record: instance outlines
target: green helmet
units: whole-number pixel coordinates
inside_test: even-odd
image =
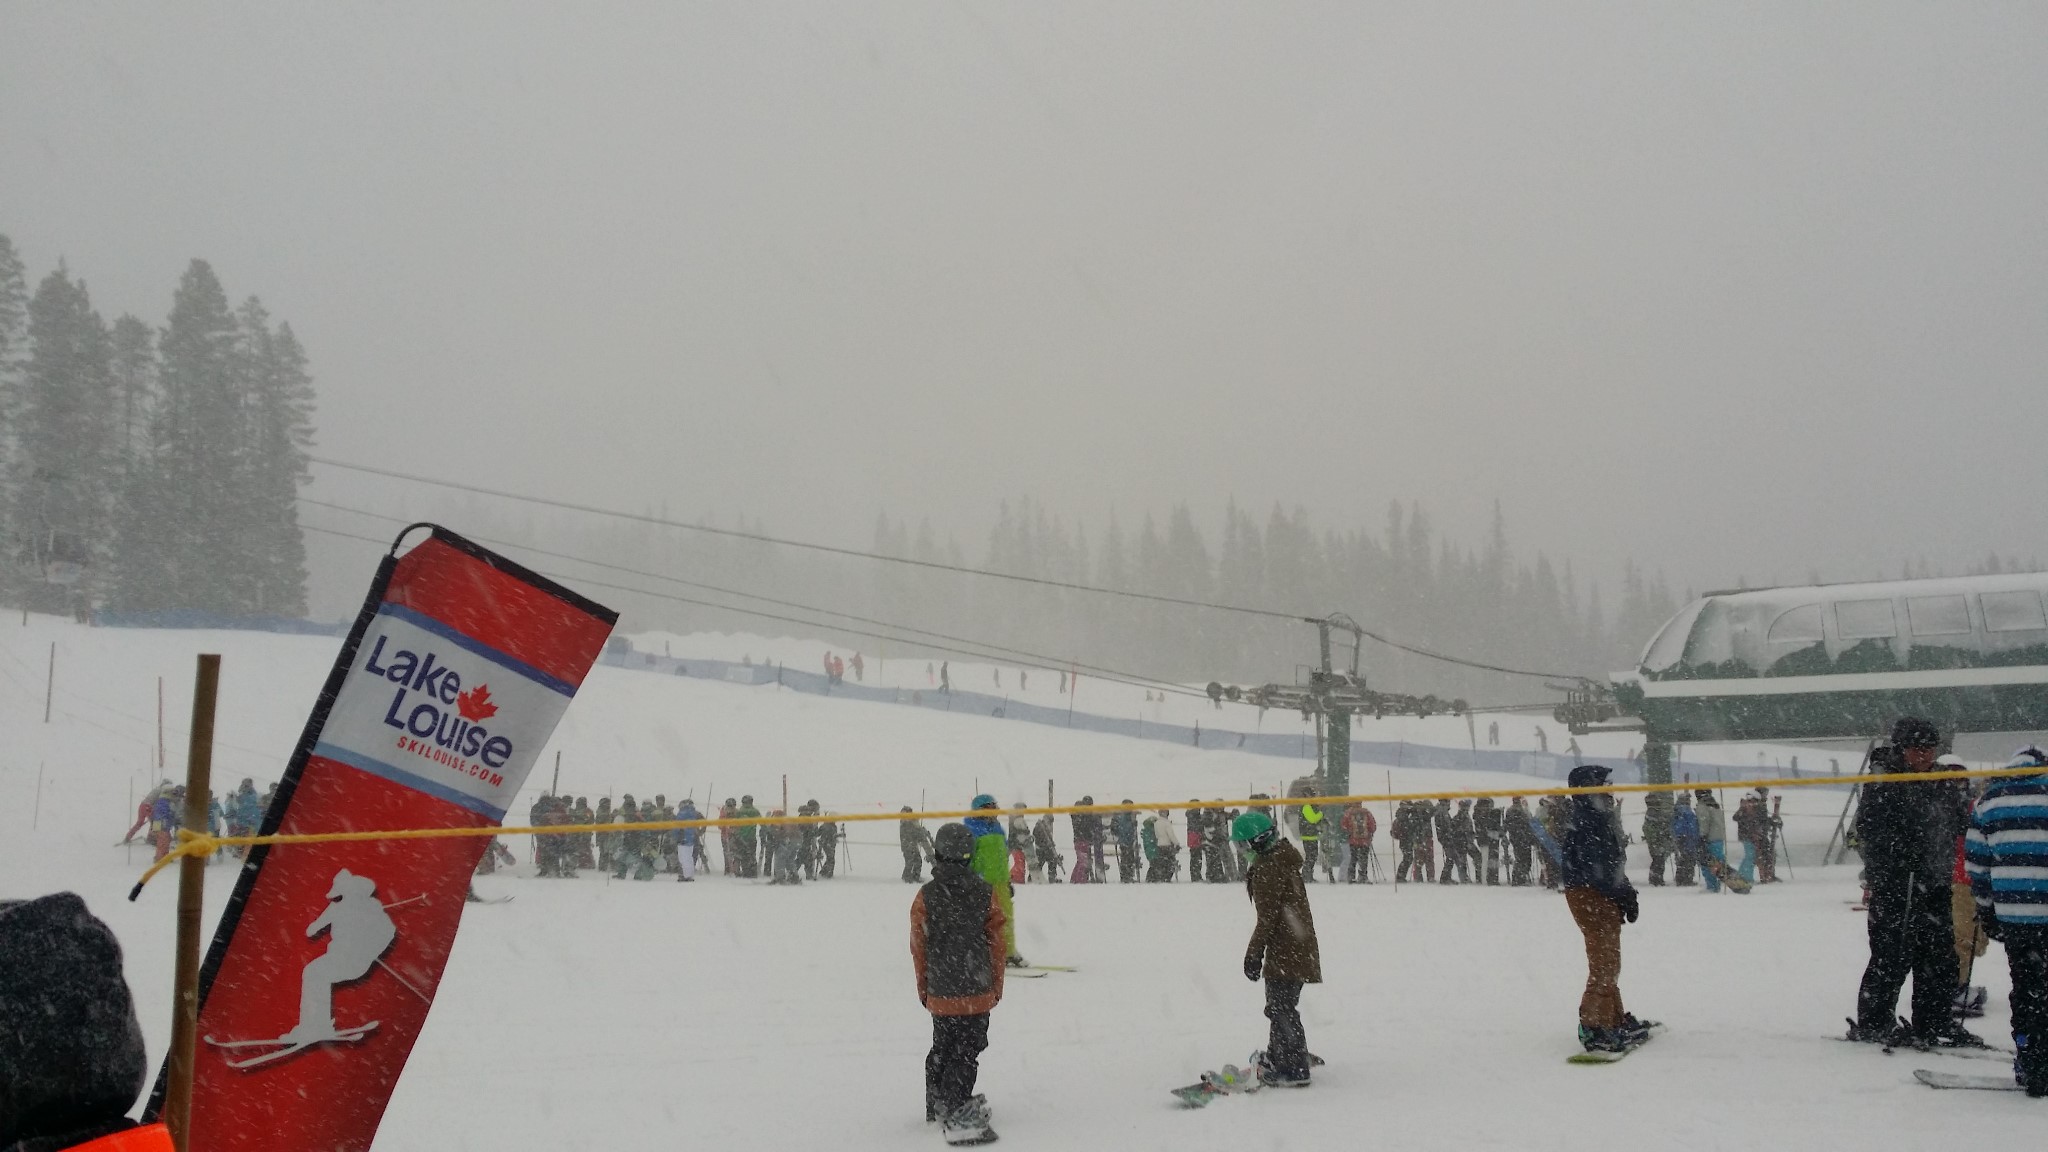
[[[1274,821],[1266,814],[1251,810],[1240,815],[1232,822],[1230,837],[1231,842],[1249,843],[1274,828]]]

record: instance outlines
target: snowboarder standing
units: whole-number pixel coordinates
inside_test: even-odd
[[[984,1144],[995,1139],[985,1097],[974,1093],[980,1052],[986,1049],[990,1014],[1002,996],[1009,927],[999,889],[969,866],[987,833],[978,835],[963,824],[944,824],[934,843],[933,879],[921,887],[911,907],[911,948],[919,1000],[933,1018],[933,1039],[925,1064],[926,1121],[939,1121],[947,1144]]]
[[[759,874],[761,860],[755,855],[760,825],[744,825],[735,829],[734,844],[738,853],[739,870],[738,875],[743,878],[754,878]],[[734,816],[745,819],[755,819],[762,816],[751,795],[743,795]]]
[[[1254,811],[1238,816],[1230,832],[1231,841],[1248,845],[1252,859],[1245,883],[1255,911],[1256,922],[1243,959],[1243,972],[1249,981],[1265,980],[1266,1015],[1270,1023],[1268,1045],[1257,1061],[1261,1082],[1271,1086],[1306,1087],[1310,1082],[1310,1059],[1305,1032],[1299,1013],[1299,999],[1306,984],[1321,982],[1319,946],[1302,876],[1305,869],[1301,854],[1282,837],[1271,819]]]
[[[1675,851],[1674,818],[1664,810],[1666,802],[1664,795],[1653,793],[1646,802],[1645,815],[1641,828],[1649,854],[1648,886],[1658,887],[1665,886],[1666,863]]]
[[[1904,1039],[1920,1045],[1981,1047],[1983,1043],[1950,1017],[1958,977],[1950,895],[1955,836],[1966,826],[1963,790],[1950,781],[1913,782],[1910,775],[1934,769],[1941,738],[1933,722],[1906,716],[1894,723],[1891,746],[1872,752],[1872,769],[1894,780],[1864,788],[1855,820],[1869,896],[1867,918],[1869,960],[1859,988],[1857,1013],[1848,1032],[1851,1040],[1891,1043]],[[1909,974],[1914,982],[1909,1036],[1900,1038],[1894,1019],[1898,998]]]
[[[2014,755],[2007,767],[2042,767],[2040,774],[1992,780],[1975,807],[1967,842],[1967,867],[1979,927],[1991,938],[2004,944],[2010,970],[2016,1079],[2030,1097],[2048,1096],[2048,903],[2042,903],[2038,877],[2048,866],[2048,817],[2041,814],[2048,799],[2048,755],[2031,745]]]
[[[1607,793],[1572,795],[1569,824],[1561,845],[1560,882],[1573,917],[1584,937],[1589,973],[1579,1010],[1579,1038],[1586,1051],[1624,1051],[1646,1038],[1648,1028],[1625,1010],[1617,982],[1621,963],[1621,925],[1636,922],[1639,914],[1637,894],[1626,876],[1624,840],[1613,817],[1613,797]],[[1606,786],[1610,769],[1597,764],[1577,766],[1569,775],[1568,784],[1574,789]]]
[[[1007,840],[998,815],[999,807],[992,795],[980,794],[974,798],[971,808],[977,812],[986,811],[989,815],[970,818],[964,825],[975,837],[972,856],[973,869],[994,891],[1002,917],[1002,932],[1008,965],[1022,967],[1025,963],[1016,945],[1013,892],[1009,877]],[[934,867],[936,872],[938,855],[934,848]]]

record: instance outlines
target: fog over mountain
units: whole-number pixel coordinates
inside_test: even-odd
[[[0,221],[35,284],[62,260],[107,320],[128,312],[159,328],[192,257],[290,323],[318,382],[317,455],[539,494],[868,548],[882,519],[984,564],[1005,502],[1030,505],[1095,550],[1112,519],[1128,534],[1184,505],[1216,562],[1232,502],[1259,526],[1303,508],[1317,533],[1386,533],[1390,504],[1426,511],[1436,548],[1483,557],[1499,503],[1515,568],[1572,565],[1581,617],[1597,580],[1611,633],[1630,561],[1671,590],[1938,571],[2048,556],[2048,526],[2032,512],[2044,480],[2048,291],[2046,10],[2036,6],[900,4],[273,6],[185,3],[153,6],[8,5],[0,38]],[[472,516],[572,551],[596,531],[573,518],[421,492],[315,465],[307,495],[391,515]],[[309,536],[311,612],[333,616],[362,586],[367,544]],[[1323,605],[1441,640],[1448,625],[1339,581]],[[388,535],[334,510],[300,508],[304,525]],[[815,595],[882,596],[813,569]],[[1642,637],[1571,640],[1602,659]],[[637,545],[691,562],[688,540]]]

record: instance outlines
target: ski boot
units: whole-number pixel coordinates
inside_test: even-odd
[[[1897,1023],[1877,1024],[1863,1024],[1850,1017],[1847,1021],[1849,1027],[1844,1039],[1852,1042],[1877,1044],[1887,1048],[1898,1047],[1911,1037],[1910,1029]]]
[[[1006,966],[1012,968],[1024,968],[1029,966],[1027,961],[1021,955],[1015,954],[1011,954],[1006,957]]]
[[[2016,1081],[2029,1097],[2048,1097],[2048,1050],[2035,1037],[2025,1034],[2016,1034],[2014,1038],[2016,1050],[2014,1065]]]
[[[1621,1029],[1603,1029],[1580,1025],[1578,1031],[1578,1038],[1584,1050],[1590,1053],[1606,1052],[1611,1053],[1626,1052],[1630,1046],[1629,1035]]]
[[[1309,1071],[1304,1070],[1297,1075],[1284,1074],[1271,1067],[1264,1050],[1257,1050],[1252,1055],[1250,1072],[1254,1073],[1260,1086],[1267,1087],[1305,1088],[1311,1085],[1311,1075]]]
[[[1931,1050],[1947,1048],[1964,1049],[1988,1049],[1992,1046],[1957,1022],[1951,1019],[1943,1021],[1925,1032],[1915,1033],[1913,1039],[1915,1046]]]
[[[994,1142],[998,1137],[991,1125],[991,1114],[984,1096],[976,1094],[941,1121],[941,1134],[948,1145],[978,1145]]]
[[[1982,986],[1967,986],[1958,989],[1953,1001],[1951,1009],[1952,1016],[1958,1020],[1983,1016],[1988,996],[1988,990]]]

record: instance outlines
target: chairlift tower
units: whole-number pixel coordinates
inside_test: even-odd
[[[1324,778],[1324,795],[1350,795],[1350,752],[1352,715],[1365,712],[1377,717],[1393,714],[1413,714],[1421,718],[1437,714],[1464,715],[1469,705],[1461,699],[1447,701],[1433,695],[1419,696],[1379,692],[1369,688],[1359,663],[1365,631],[1344,613],[1333,613],[1327,617],[1302,619],[1318,629],[1319,665],[1309,671],[1308,684],[1268,684],[1247,690],[1212,682],[1207,689],[1212,700],[1244,701],[1263,708],[1289,708],[1317,722],[1320,771]],[[1333,650],[1333,633],[1346,633],[1350,639],[1349,669],[1337,666]]]

